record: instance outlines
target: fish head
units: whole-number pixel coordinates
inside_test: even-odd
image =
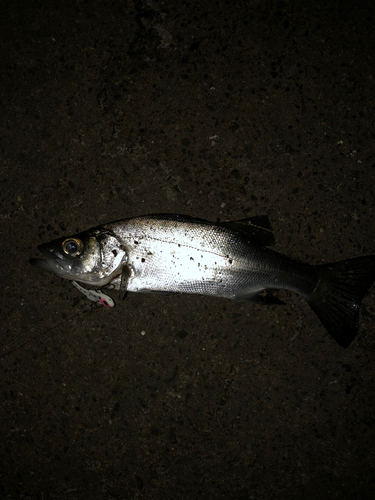
[[[59,276],[66,279],[77,281],[94,286],[103,286],[109,283],[117,276],[121,274],[123,266],[126,265],[128,255],[126,250],[111,231],[98,228],[65,238],[60,238],[41,245],[38,248],[45,259],[31,259],[30,263],[43,270]]]

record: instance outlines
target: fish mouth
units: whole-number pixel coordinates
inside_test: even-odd
[[[29,262],[32,265],[42,270],[56,275],[63,276],[67,274],[68,270],[65,268],[63,260],[59,261],[51,257],[50,253],[42,245],[38,247],[39,250],[45,258],[31,258]]]
[[[74,276],[71,274],[69,269],[65,269],[63,265],[53,259],[49,258],[45,259],[39,258],[33,258],[29,260],[30,264],[36,267],[41,270],[60,277],[67,279],[74,279]]]
[[[30,264],[44,271],[50,272],[51,273],[56,274],[56,271],[47,260],[38,258],[33,258],[29,260],[29,262]]]

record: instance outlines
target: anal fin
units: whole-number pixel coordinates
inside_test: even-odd
[[[279,298],[274,295],[269,291],[265,290],[262,291],[253,293],[253,294],[242,295],[236,296],[234,300],[240,302],[254,303],[258,304],[271,305],[285,305],[285,302],[281,301]]]

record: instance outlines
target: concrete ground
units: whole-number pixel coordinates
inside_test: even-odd
[[[291,499],[375,499],[375,372],[375,308],[374,287],[363,302],[359,335],[348,349],[342,349],[332,340],[308,305],[294,293],[280,292],[286,306],[263,307],[207,297],[130,294],[113,309],[91,309],[87,300],[65,280],[41,272],[27,263],[41,243],[109,221],[142,214],[164,212],[187,214],[216,221],[268,214],[275,231],[277,252],[314,264],[375,253],[374,210],[375,139],[375,9],[373,1],[156,1],[41,0],[3,3],[0,20],[0,142],[1,326],[0,497],[6,499],[74,500],[119,499]]]

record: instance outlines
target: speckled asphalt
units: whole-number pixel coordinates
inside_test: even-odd
[[[279,293],[287,305],[264,307],[205,297],[131,294],[114,308],[90,310],[90,303],[68,282],[33,268],[28,262],[42,242],[106,222],[144,213],[173,212],[222,221],[267,213],[275,230],[277,252],[314,264],[375,253],[374,209],[375,205],[375,9],[372,1],[155,1],[5,1],[0,16],[0,235],[1,279],[0,366],[0,495],[2,499],[69,500],[126,499],[169,500],[375,499],[375,306],[374,287],[363,302],[359,335],[347,350],[335,345],[307,304],[294,293]]]

